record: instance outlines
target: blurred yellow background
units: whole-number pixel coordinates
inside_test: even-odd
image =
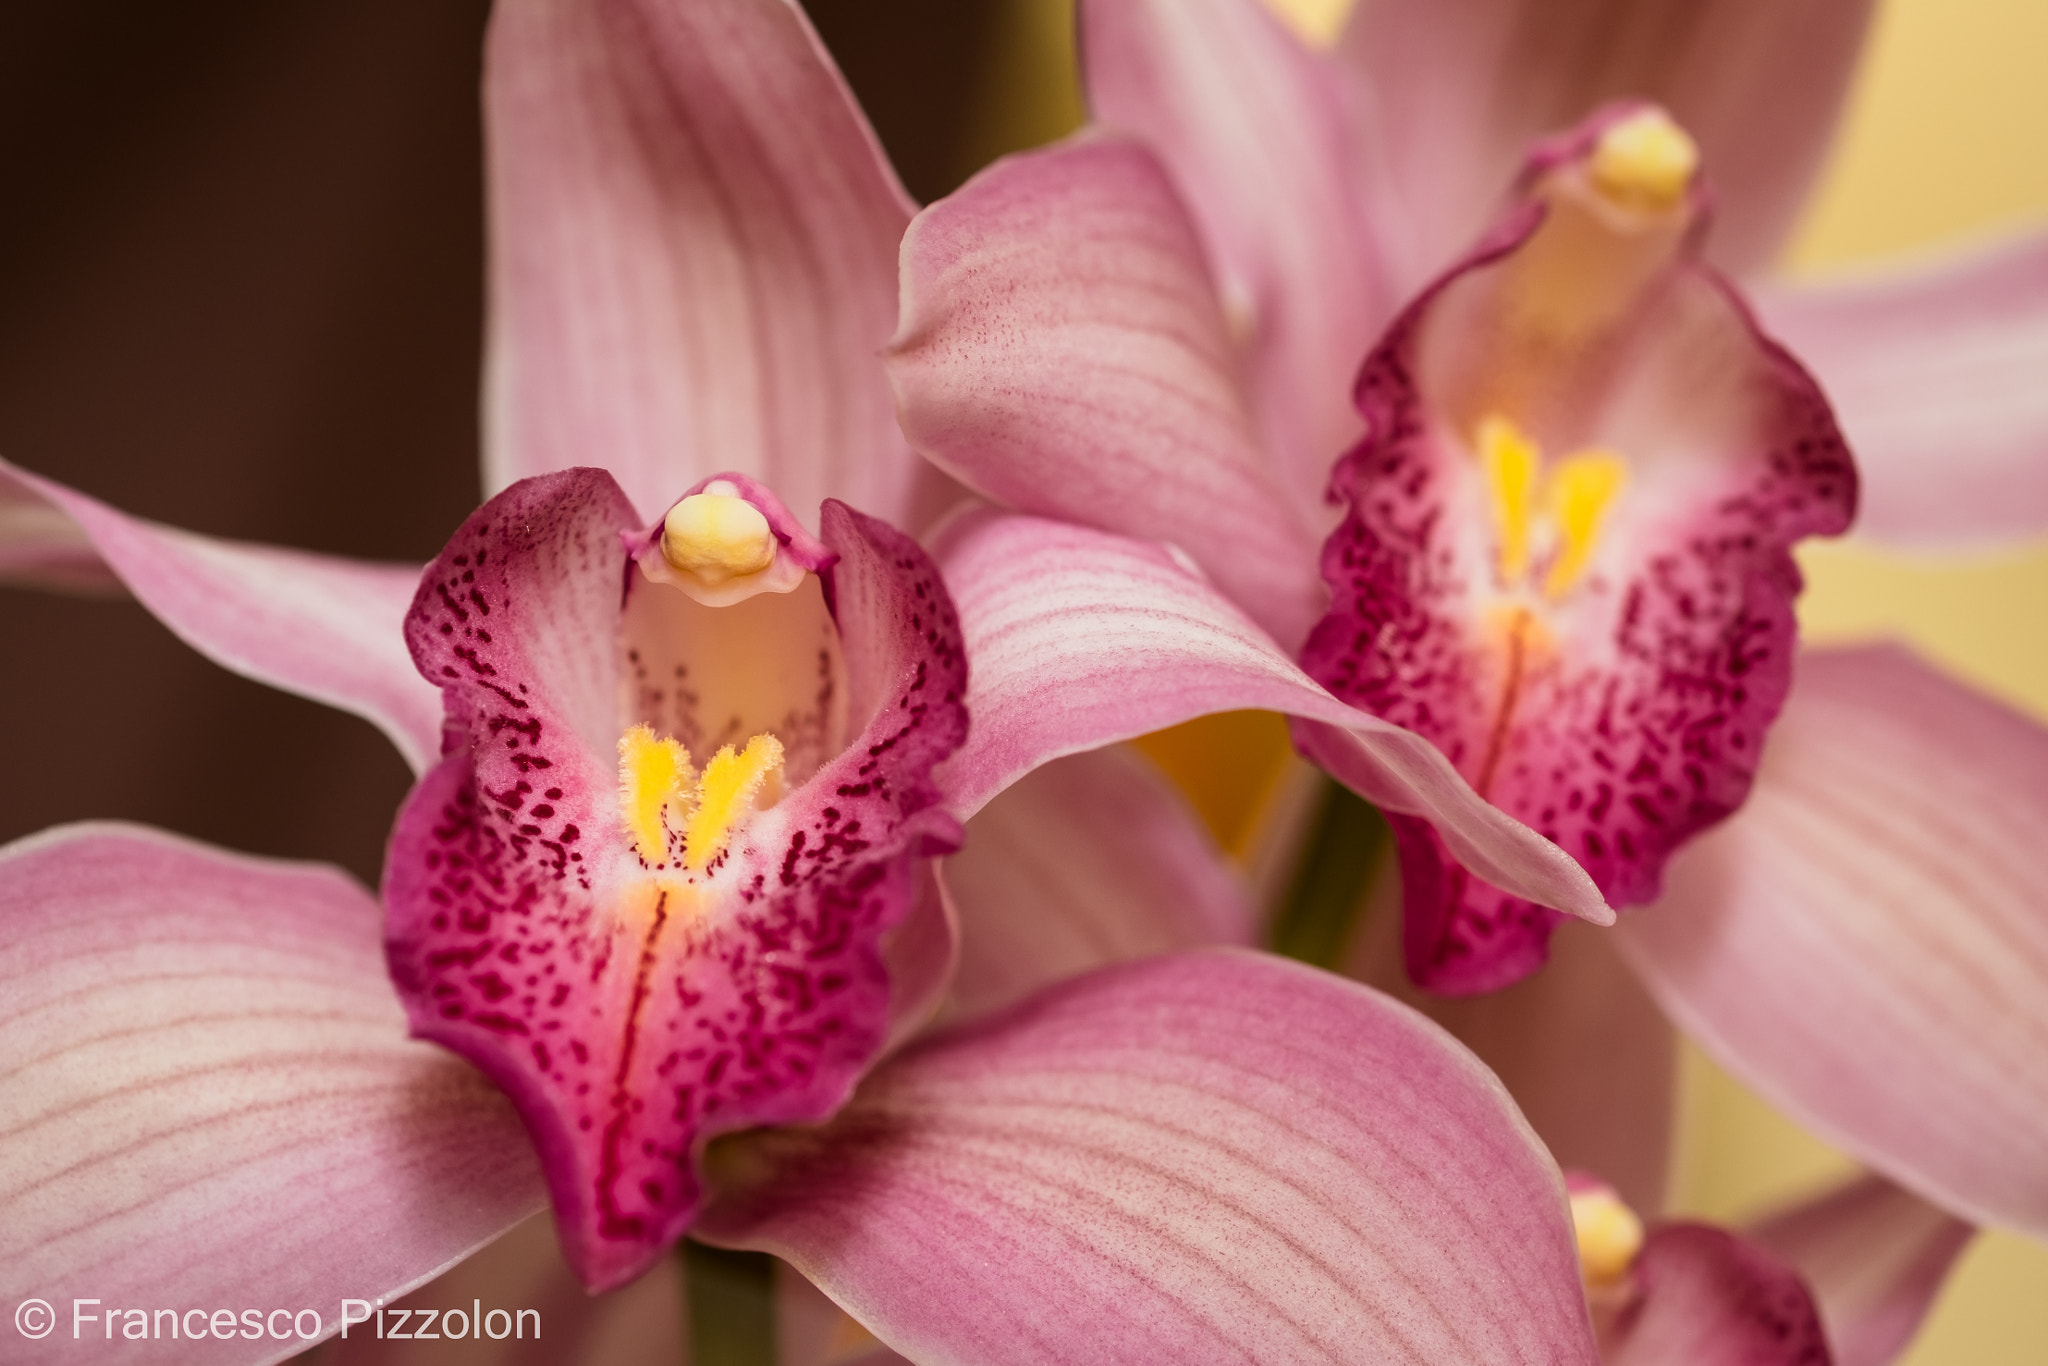
[[[2048,103],[2039,70],[2048,48],[2048,3],[2043,0],[1883,0],[1836,151],[1785,265],[1804,277],[1917,251],[1953,239],[2048,223]],[[1810,582],[1800,613],[1809,640],[1839,642],[1883,636],[1904,639],[1958,675],[2048,721],[2048,545],[1942,559],[1884,552],[1852,541],[1808,549],[1801,557]],[[1674,1189],[1677,1210],[1726,1222],[1754,1215],[1850,1170],[1848,1160],[1798,1129],[1690,1049],[1685,1060],[1684,1124]],[[1904,1366],[2035,1366],[2048,1359],[2048,1247],[1994,1232],[1975,1241]],[[1058,136],[1080,120],[1079,96],[1071,78],[1070,0],[1010,0],[1008,31],[975,135],[963,152],[968,168],[1001,151]],[[1226,840],[1244,829],[1280,762],[1285,733],[1275,717],[1236,715],[1195,723],[1145,746],[1183,785]],[[1308,37],[1326,40],[1341,24],[1351,0],[1268,0]]]

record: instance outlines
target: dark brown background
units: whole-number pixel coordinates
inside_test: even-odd
[[[206,532],[376,558],[426,560],[475,503],[483,229],[478,86],[483,0],[9,0],[0,22],[0,454],[136,513]],[[143,821],[251,852],[335,860],[374,884],[389,820],[410,779],[392,748],[365,722],[231,676],[184,647],[133,602],[71,598],[0,588],[0,840],[89,816]],[[1017,27],[998,4],[943,0],[821,0],[809,6],[915,195],[943,194],[987,147],[988,131],[969,129],[977,90]]]

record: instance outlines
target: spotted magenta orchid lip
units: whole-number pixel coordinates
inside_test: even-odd
[[[1346,516],[1322,550],[1333,603],[1303,649],[1304,666],[1342,697],[1432,738],[1488,799],[1526,820],[1573,854],[1618,907],[1654,901],[1666,859],[1692,836],[1740,807],[1791,679],[1799,573],[1788,552],[1800,537],[1843,531],[1854,513],[1858,475],[1818,387],[1792,357],[1760,334],[1729,286],[1695,258],[1705,197],[1686,136],[1656,107],[1625,103],[1601,111],[1532,154],[1523,198],[1483,243],[1404,310],[1365,362],[1355,389],[1368,434],[1331,475]],[[1409,971],[1420,985],[1446,993],[1496,989],[1540,966],[1556,914],[1472,879],[1425,826],[1397,814]]]
[[[448,700],[443,759],[410,795],[393,833],[384,886],[391,971],[415,1033],[475,1062],[512,1096],[538,1145],[571,1265],[594,1290],[635,1278],[689,1226],[704,1199],[696,1171],[709,1138],[739,1127],[820,1121],[837,1108],[888,1037],[892,1008],[917,1010],[930,983],[890,979],[881,946],[913,912],[929,858],[960,846],[959,823],[942,808],[930,773],[965,737],[967,670],[951,605],[929,559],[901,532],[828,501],[818,541],[759,483],[735,473],[704,481],[675,506],[728,497],[758,511],[773,548],[743,578],[768,581],[742,600],[685,563],[656,578],[646,560],[679,551],[642,523],[608,473],[586,469],[522,480],[477,510],[424,575],[405,630],[418,666]]]

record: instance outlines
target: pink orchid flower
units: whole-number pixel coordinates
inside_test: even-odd
[[[1165,1342],[1289,1361],[1378,1340],[1439,1360],[1591,1360],[1557,1170],[1484,1069],[1424,1021],[1354,984],[1240,954],[1179,955],[1077,977],[1117,956],[1248,937],[1241,901],[1159,788],[1081,751],[1215,709],[1258,706],[1306,715],[1354,737],[1341,758],[1379,801],[1434,818],[1475,869],[1548,905],[1608,915],[1580,868],[1479,798],[1427,741],[1338,703],[1179,555],[1149,543],[985,512],[953,523],[942,586],[907,536],[946,495],[898,435],[876,353],[896,320],[895,248],[911,209],[797,9],[781,0],[520,2],[494,18],[487,73],[493,227],[485,503],[427,572],[206,539],[138,521],[24,471],[0,468],[0,564],[18,577],[124,584],[187,640],[227,666],[370,717],[423,775],[393,834],[381,954],[375,903],[331,872],[254,863],[130,829],[79,826],[17,844],[3,856],[8,1049],[5,1289],[99,1302],[105,1350],[159,1359],[277,1359],[282,1338],[164,1342],[156,1307],[315,1305],[331,1331],[341,1296],[382,1302],[529,1213],[546,1181],[578,1276],[608,1286],[647,1266],[680,1231],[781,1252],[885,1337],[927,1355],[978,1355],[993,1336],[1066,1361]],[[1062,754],[1077,757],[1005,792],[992,826],[1058,869],[989,854],[956,908],[970,949],[957,1009],[1008,1008],[874,1065],[927,1011],[955,950],[944,903],[920,892],[928,859],[1017,779]],[[844,1127],[735,1141],[732,1169],[701,1185],[705,1143],[726,1130],[837,1113]],[[396,1028],[400,1019],[478,1063],[505,1095]],[[1114,932],[1074,947],[1045,934],[1107,909]],[[963,683],[947,588],[977,655]],[[1062,880],[1115,864],[1092,904]],[[815,536],[785,508],[824,505]]]
[[[1818,164],[1866,13],[1862,6],[1665,6],[1367,3],[1335,55],[1310,51],[1252,0],[1090,0],[1080,16],[1089,100],[1107,131],[999,164],[914,222],[905,245],[905,319],[889,358],[907,435],[969,487],[1048,520],[1169,539],[1289,643],[1308,635],[1319,550],[1336,514],[1319,503],[1330,462],[1361,438],[1351,381],[1367,353],[1370,416],[1427,423],[1381,429],[1338,480],[1355,504],[1389,503],[1387,531],[1441,528],[1466,572],[1504,570],[1504,484],[1444,449],[1415,450],[1407,481],[1365,463],[1450,434],[1479,446],[1490,408],[1402,408],[1416,385],[1538,371],[1486,323],[1488,290],[1539,245],[1526,199],[1484,234],[1523,147],[1620,96],[1659,98],[1692,133],[1713,180],[1719,261],[1740,267],[1769,256]],[[1605,1170],[1594,1149],[1645,1175],[1632,1197],[1655,1204],[1670,1094],[1669,1014],[1729,1069],[1802,1123],[1911,1189],[1970,1220],[2048,1235],[2048,1070],[2048,914],[2028,854],[2048,835],[2048,731],[1890,648],[1808,652],[1787,694],[1791,536],[1840,524],[1851,492],[1814,386],[1691,255],[1689,175],[1649,241],[1681,262],[1654,335],[1633,339],[1610,393],[1623,453],[1663,452],[1639,477],[1646,522],[1583,540],[1592,557],[1564,572],[1566,595],[1606,571],[1612,596],[1560,632],[1630,625],[1620,578],[1657,570],[1657,555],[1732,536],[1743,555],[1713,591],[1752,606],[1775,642],[1739,722],[1746,760],[1726,741],[1695,812],[1683,763],[1658,766],[1695,828],[1739,797],[1778,694],[1784,705],[1743,810],[1672,857],[1657,907],[1622,924],[1619,945],[1664,1012],[1638,990],[1603,1010],[1568,983],[1498,1010],[1493,1029],[1503,1072],[1562,1161]],[[1994,535],[2040,530],[2043,480],[2025,465],[2048,435],[2027,371],[2048,314],[2039,240],[1934,273],[1836,291],[1766,289],[1759,315],[1798,345],[1863,447],[1862,501],[1879,531]],[[1426,658],[1400,648],[1442,632],[1436,608],[1386,620],[1385,654],[1347,639],[1365,590],[1338,573],[1340,615],[1317,660],[1339,684],[1401,700],[1417,725],[1469,640]],[[1569,430],[1582,413],[1530,442],[1512,417],[1492,437],[1497,467],[1541,474],[1609,434]],[[1542,152],[1524,193],[1563,193],[1545,177],[1590,175],[1604,121]],[[1405,889],[1422,911],[1410,966],[1444,968],[1442,878]],[[1480,986],[1532,966],[1543,922],[1506,930]],[[1463,710],[1434,720],[1476,777],[1487,753]],[[1541,603],[1565,553],[1530,543],[1520,591]],[[1954,416],[1967,444],[1891,418],[1911,404]],[[1419,328],[1447,345],[1434,376],[1405,373]],[[1649,896],[1656,878],[1612,864],[1605,872],[1624,895]],[[1638,1039],[1629,1070],[1591,1066],[1621,1039]],[[1332,544],[1333,568],[1364,552],[1355,527]],[[1408,839],[1409,869],[1447,870],[1433,850]],[[1599,731],[1568,708],[1551,743]],[[1669,712],[1681,730],[1717,715],[1686,700]],[[1749,499],[1772,523],[1715,522]],[[1574,477],[1597,505],[1599,460]],[[1594,272],[1626,269],[1613,250],[1591,253]],[[994,363],[1007,381],[993,392],[970,382]],[[948,576],[963,601],[979,592],[972,572]],[[1544,508],[1541,478],[1528,478],[1526,511]],[[1708,503],[1684,505],[1688,469]],[[1436,561],[1404,570],[1426,586]]]

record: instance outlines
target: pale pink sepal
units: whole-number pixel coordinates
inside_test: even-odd
[[[1242,878],[1228,863],[1181,796],[1141,757],[1123,748],[1107,748],[1056,759],[1003,791],[969,822],[964,847],[944,863],[944,875],[961,919],[961,955],[949,1002],[956,1017],[984,1013],[1065,977],[1127,959],[1217,944],[1249,945],[1257,919]]]
[[[1833,1353],[1833,1366],[1889,1366],[1910,1343],[1955,1262],[1975,1232],[1971,1226],[1878,1176],[1864,1176],[1776,1215],[1750,1231],[1750,1236],[1782,1257],[1798,1271],[1814,1295]]]
[[[1831,139],[1868,23],[1870,0],[1360,0],[1339,48],[1371,89],[1367,134],[1377,139],[1367,183],[1389,183],[1390,203],[1379,215],[1405,291],[1419,286],[1477,237],[1533,139],[1577,122],[1601,104],[1621,97],[1661,103],[1700,143],[1719,204],[1711,256],[1732,270],[1768,265],[1792,226]]]
[[[20,528],[24,541],[0,541],[0,577],[75,585],[120,582],[184,642],[232,672],[361,715],[385,733],[415,772],[423,771],[440,752],[441,710],[438,692],[419,677],[405,648],[401,627],[419,578],[419,567],[343,559],[284,548],[206,537],[126,515],[96,500],[0,460],[0,537]]]
[[[1478,797],[1437,750],[1420,737],[1340,703],[1306,676],[1251,620],[1174,555],[1158,546],[1069,524],[984,510],[956,519],[940,537],[935,551],[961,619],[971,670],[967,706],[975,721],[966,745],[943,769],[950,810],[966,818],[1012,781],[1051,759],[1226,709],[1268,709],[1317,722],[1324,736],[1318,760],[1354,789],[1383,808],[1426,816],[1474,872],[1542,903],[1602,924],[1613,917],[1582,869],[1557,847]]]
[[[903,326],[886,357],[905,433],[916,448],[977,491],[1012,508],[1178,545],[1255,619],[1291,648],[1322,609],[1312,550],[1316,530],[1275,484],[1240,387],[1237,362],[1194,229],[1162,167],[1144,147],[1122,138],[1091,138],[1003,161],[918,216],[903,245]]]
[[[121,591],[123,585],[78,522],[14,473],[14,468],[0,461],[0,582],[88,593]]]
[[[1619,927],[1623,946],[1669,1015],[1721,1064],[1799,1122],[1902,1184],[1973,1221],[2048,1235],[2048,900],[2039,860],[2048,843],[2048,731],[1888,646],[1805,655],[1749,805],[1674,863],[1664,899]]]
[[[1469,1047],[1497,1074],[1562,1168],[1595,1173],[1641,1215],[1652,1218],[1664,1207],[1676,1119],[1677,1049],[1675,1033],[1601,927],[1566,923],[1553,936],[1545,969],[1501,991],[1475,996],[1445,998],[1414,986],[1402,961],[1399,878],[1389,859],[1373,883],[1356,940],[1342,965],[1344,972],[1422,1011]]]
[[[643,517],[657,515],[681,490],[716,470],[740,469],[773,485],[792,507],[809,511],[831,494],[885,519],[904,520],[919,469],[896,429],[888,386],[874,358],[896,325],[896,247],[913,210],[841,79],[797,6],[787,0],[516,0],[497,8],[486,46],[485,102],[492,238],[485,399],[485,484],[492,493],[525,476],[587,464],[611,469]]]
[[[61,1330],[40,1342],[10,1342],[9,1361],[266,1362],[298,1353],[304,1340],[102,1340],[86,1348],[70,1338],[71,1300],[96,1297],[107,1308],[314,1308],[332,1331],[344,1297],[380,1303],[433,1275],[535,1210],[544,1198],[536,1161],[508,1101],[476,1072],[436,1048],[406,1039],[405,1018],[384,974],[377,902],[338,871],[236,857],[138,827],[87,824],[48,831],[0,851],[0,1135],[0,1293],[10,1305],[34,1295],[62,1307]]]
[[[882,1067],[830,1125],[742,1138],[727,1153],[732,1186],[699,1228],[709,1238],[782,1254],[891,1346],[916,1361],[982,1363],[1430,1361],[1434,1366],[1592,1363],[1595,1358],[1558,1172],[1489,1073],[1422,1018],[1359,986],[1279,959],[1225,950],[1148,959],[1073,979],[981,1024],[910,1050]]]
[[[1825,388],[1852,447],[1865,481],[1856,531],[1888,540],[1933,545],[2038,537],[2048,531],[2048,321],[2048,232],[2037,232],[1997,246],[1943,258],[1920,269],[1808,286],[1771,286],[1758,291],[1754,301],[1767,326],[1807,363]]]
[[[1091,112],[1101,125],[1138,134],[1161,159],[1193,212],[1232,320],[1241,324],[1258,424],[1286,489],[1321,526],[1321,494],[1330,463],[1359,437],[1361,421],[1347,397],[1358,364],[1392,310],[1362,187],[1353,181],[1352,98],[1342,67],[1303,46],[1260,0],[1092,0],[1080,7],[1081,52]]]

